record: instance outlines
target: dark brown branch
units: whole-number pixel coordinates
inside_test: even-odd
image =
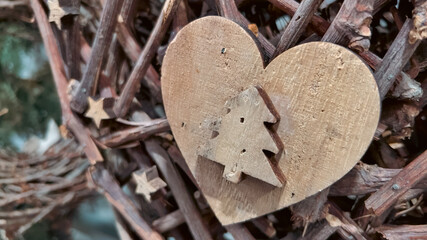
[[[162,233],[169,231],[182,224],[186,222],[184,216],[180,210],[175,210],[175,211],[168,214],[160,218],[153,221],[153,228]]]
[[[197,181],[196,181],[187,164],[185,160],[177,146],[173,145],[167,149],[169,155],[172,159],[186,174],[193,183],[194,185],[198,187]]]
[[[123,20],[118,22],[118,39],[125,53],[128,57],[133,63],[137,62],[138,58],[141,54],[142,50],[131,31],[130,25],[132,18],[134,10],[135,0],[125,0],[124,5],[120,14]],[[149,90],[151,94],[157,102],[161,103],[162,99],[160,85],[160,76],[151,64],[150,64],[146,74],[142,82]]]
[[[132,101],[136,93],[139,89],[139,83],[146,73],[155,54],[160,44],[177,9],[181,0],[169,0],[164,3],[162,11],[150,36],[143,50],[140,55],[132,72],[122,92],[114,109],[116,116],[120,117],[124,117],[127,113],[130,107]]]
[[[305,30],[311,19],[322,1],[323,0],[306,0],[301,3],[297,9],[297,10],[288,24],[285,30],[282,35],[275,51],[272,58],[276,57],[283,52],[295,45]]]
[[[148,224],[138,213],[137,209],[132,202],[126,195],[122,190],[117,182],[114,178],[102,165],[98,164],[92,168],[90,172],[91,180],[100,188],[107,199],[126,220],[132,227],[141,239],[152,240],[150,239],[162,240],[163,238],[160,234],[152,229]]]
[[[129,27],[125,23],[119,22],[118,27],[119,32],[118,35],[118,39],[123,48],[125,53],[132,62],[136,62],[142,51],[140,47],[135,38],[130,31]],[[151,94],[157,102],[162,102],[162,98],[160,85],[160,79],[159,75],[152,65],[150,64],[143,81],[142,82],[149,90]]]
[[[94,164],[98,161],[103,161],[103,158],[90,136],[90,132],[86,129],[80,121],[72,112],[69,106],[69,100],[67,94],[67,87],[68,85],[62,60],[51,28],[46,15],[39,1],[40,0],[31,0],[31,6],[33,10],[43,41],[52,71],[53,76],[61,106],[64,123],[73,133],[78,140],[84,147],[85,153],[91,163]]]
[[[377,232],[381,233],[384,238],[392,240],[393,239],[424,239],[427,235],[427,225],[403,225],[395,226],[389,225],[385,225],[375,229]]]
[[[338,227],[331,226],[329,222],[324,219],[316,223],[312,224],[311,224],[307,231],[305,235],[297,239],[300,240],[322,240],[327,239],[333,234],[336,232]]]
[[[70,15],[63,17],[63,23],[62,27],[65,34],[66,56],[66,63],[68,67],[69,77],[73,79],[80,80],[81,76],[80,63],[80,25],[78,20],[78,16],[74,15]],[[78,6],[80,5],[80,0],[73,0],[76,3],[72,4]]]
[[[396,83],[391,89],[391,96],[397,98],[401,99],[405,99],[418,100],[422,96],[423,92],[422,88],[421,88],[420,84],[403,72],[401,71],[395,79]],[[375,70],[379,67],[383,60],[379,57],[369,51],[358,53],[366,62],[371,68]],[[377,133],[375,136],[379,136]]]
[[[299,5],[299,3],[294,0],[268,0],[269,2],[287,14],[291,16],[293,16],[298,9]],[[310,25],[311,25],[313,30],[320,36],[322,36],[327,30],[330,24],[330,23],[321,17],[316,15],[314,15],[311,19]]]
[[[427,150],[420,155],[389,181],[376,192],[371,195],[365,202],[365,205],[367,209],[372,211],[376,216],[380,216],[395,204],[403,194],[413,187],[427,176]]]
[[[272,237],[276,236],[276,230],[273,226],[273,223],[265,217],[260,217],[252,220],[252,222],[256,228],[262,232],[263,234],[269,238],[274,238]]]
[[[147,125],[135,127],[119,131],[114,132],[110,134],[99,139],[100,142],[104,145],[111,148],[115,148],[127,143],[134,141],[142,141],[154,134],[170,130],[169,122],[165,119],[160,119],[158,120],[154,120],[151,122],[147,123]]]
[[[102,12],[100,23],[92,48],[91,56],[81,81],[71,101],[71,108],[78,113],[83,113],[86,109],[88,104],[87,100],[89,96],[93,95],[93,92],[97,85],[97,79],[101,69],[103,61],[108,52],[109,47],[111,43],[112,37],[117,21],[117,17],[123,3],[123,0],[111,0],[106,2],[106,4]]]
[[[225,226],[226,230],[230,233],[231,233],[234,239],[237,240],[255,240],[255,239],[244,225],[240,223],[236,223],[238,224],[233,224]]]
[[[358,163],[350,172],[337,182],[330,187],[330,195],[333,196],[362,195],[369,193],[374,192],[380,188],[401,172],[401,169],[387,169],[372,165],[368,165],[363,163]],[[413,187],[421,189],[427,188],[427,179],[423,179]]]
[[[200,214],[192,198],[188,192],[183,181],[181,177],[173,165],[165,150],[154,140],[150,140],[145,142],[146,148],[148,153],[157,165],[159,169],[162,173],[170,188],[176,200],[179,207],[183,214],[189,228],[192,234],[195,239],[199,239],[208,240],[212,238],[203,222]]]
[[[419,40],[412,44],[409,43],[409,33],[412,28],[412,20],[407,19],[404,24],[402,28],[385,55],[382,62],[378,67],[374,75],[378,85],[380,93],[381,99],[383,99],[392,86],[396,78],[415,51],[421,41]]]
[[[341,228],[337,229],[337,230],[340,235],[348,236],[349,233],[354,239],[360,240],[364,240],[368,238],[365,232],[347,215],[334,203],[330,201],[328,201],[329,209],[329,213],[337,218],[341,223],[339,224]]]
[[[292,216],[291,220],[293,221],[293,226],[298,227],[304,227],[305,230],[309,224],[322,220],[327,212],[327,205],[325,205],[329,191],[329,188],[327,188],[314,195],[309,197],[298,203],[291,206],[290,208],[292,212]]]
[[[345,0],[339,12],[323,37],[321,41],[331,42],[346,46],[359,52],[363,52],[369,50],[371,33],[369,26],[372,20],[372,15],[374,0]]]

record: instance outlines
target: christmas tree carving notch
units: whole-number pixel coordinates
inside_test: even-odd
[[[217,121],[213,123],[212,136],[206,145],[199,151],[199,155],[212,161],[219,163],[224,166],[223,177],[227,180],[234,183],[239,183],[243,178],[243,173],[247,175],[277,187],[282,187],[285,183],[285,177],[278,165],[276,157],[280,155],[283,151],[283,144],[274,129],[274,125],[278,124],[280,118],[273,104],[264,90],[257,86],[252,86],[226,102],[225,107],[225,114]]]

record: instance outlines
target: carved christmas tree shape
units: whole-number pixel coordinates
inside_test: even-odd
[[[95,100],[90,97],[88,97],[89,106],[87,111],[85,114],[86,117],[92,118],[95,124],[99,129],[101,121],[102,120],[107,119],[111,119],[115,117],[113,110],[114,100],[114,98],[101,98],[97,100]]]
[[[135,192],[144,196],[147,200],[147,201],[151,202],[152,195],[162,188],[166,187],[168,185],[159,177],[157,168],[158,167],[154,166],[146,170],[142,170],[137,171],[132,174],[135,181],[136,181],[137,185]]]
[[[236,183],[241,182],[243,173],[278,187],[282,187],[285,180],[284,176],[278,165],[275,163],[275,159],[268,159],[274,157],[267,157],[265,152],[273,153],[271,155],[276,155],[284,148],[276,132],[268,129],[264,123],[277,123],[280,118],[267,94],[259,87],[252,86],[235,97],[226,102],[226,115],[219,121],[215,124],[216,128],[213,132],[212,139],[201,155],[211,160],[224,165],[223,177],[229,181]]]

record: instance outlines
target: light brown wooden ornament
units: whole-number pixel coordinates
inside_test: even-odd
[[[254,218],[296,203],[326,188],[346,174],[363,155],[371,141],[378,123],[380,110],[380,101],[377,86],[370,70],[355,54],[340,46],[323,42],[316,42],[299,45],[278,56],[267,67],[263,67],[263,60],[257,46],[249,33],[233,22],[224,18],[211,16],[194,21],[183,28],[169,46],[163,61],[162,70],[162,90],[166,112],[172,131],[190,169],[212,209],[223,224],[230,224]],[[224,117],[225,104],[252,86],[259,86],[265,91],[279,115],[280,121],[273,126],[283,145],[283,151],[278,151],[274,162],[281,171],[286,180],[282,187],[270,184],[258,178],[248,177],[237,183],[230,182],[223,176],[225,164],[219,164],[202,153],[212,141],[213,125],[218,119]],[[228,148],[232,149],[234,145],[239,146],[233,151],[239,151],[241,137],[230,135]],[[253,137],[251,145],[260,149],[265,139]]]
[[[274,186],[281,187],[285,180],[283,174],[277,164],[273,163],[274,159],[269,159],[263,151],[268,151],[274,154],[278,154],[283,148],[280,138],[274,130],[268,130],[264,123],[277,123],[280,117],[265,92],[259,87],[252,86],[226,102],[224,110],[225,114],[214,121],[210,126],[213,126],[211,140],[201,150],[198,155],[219,163],[225,166],[223,176],[227,180],[234,183],[239,183],[242,179],[242,173],[261,180]]]
[[[146,170],[141,171],[141,170],[134,172],[132,175],[137,184],[137,186],[135,192],[144,196],[148,202],[151,202],[151,199],[152,195],[161,189],[167,186],[167,184],[159,177],[157,168],[158,167],[154,166]]]
[[[113,109],[114,103],[114,98],[101,98],[97,100],[92,99],[94,98],[88,97],[89,106],[87,111],[85,114],[85,116],[92,119],[97,127],[100,128],[101,120],[110,119],[114,118],[115,116]]]

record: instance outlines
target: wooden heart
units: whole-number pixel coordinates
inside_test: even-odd
[[[251,35],[234,22],[220,17],[211,16],[194,21],[182,29],[168,48],[162,65],[162,91],[166,113],[173,133],[191,171],[215,214],[224,225],[244,221],[285,207],[298,202],[326,188],[346,174],[363,155],[371,141],[379,119],[380,101],[377,86],[370,70],[355,54],[340,46],[323,42],[306,43],[293,48],[280,55],[265,67],[259,50]],[[278,135],[279,142],[276,146],[267,144]],[[256,152],[249,160],[239,156]],[[267,139],[262,131],[269,131],[271,139]],[[259,155],[262,150],[269,150],[270,154]],[[240,123],[248,124],[242,129],[238,121],[241,114]],[[247,176],[242,180],[240,172]]]

